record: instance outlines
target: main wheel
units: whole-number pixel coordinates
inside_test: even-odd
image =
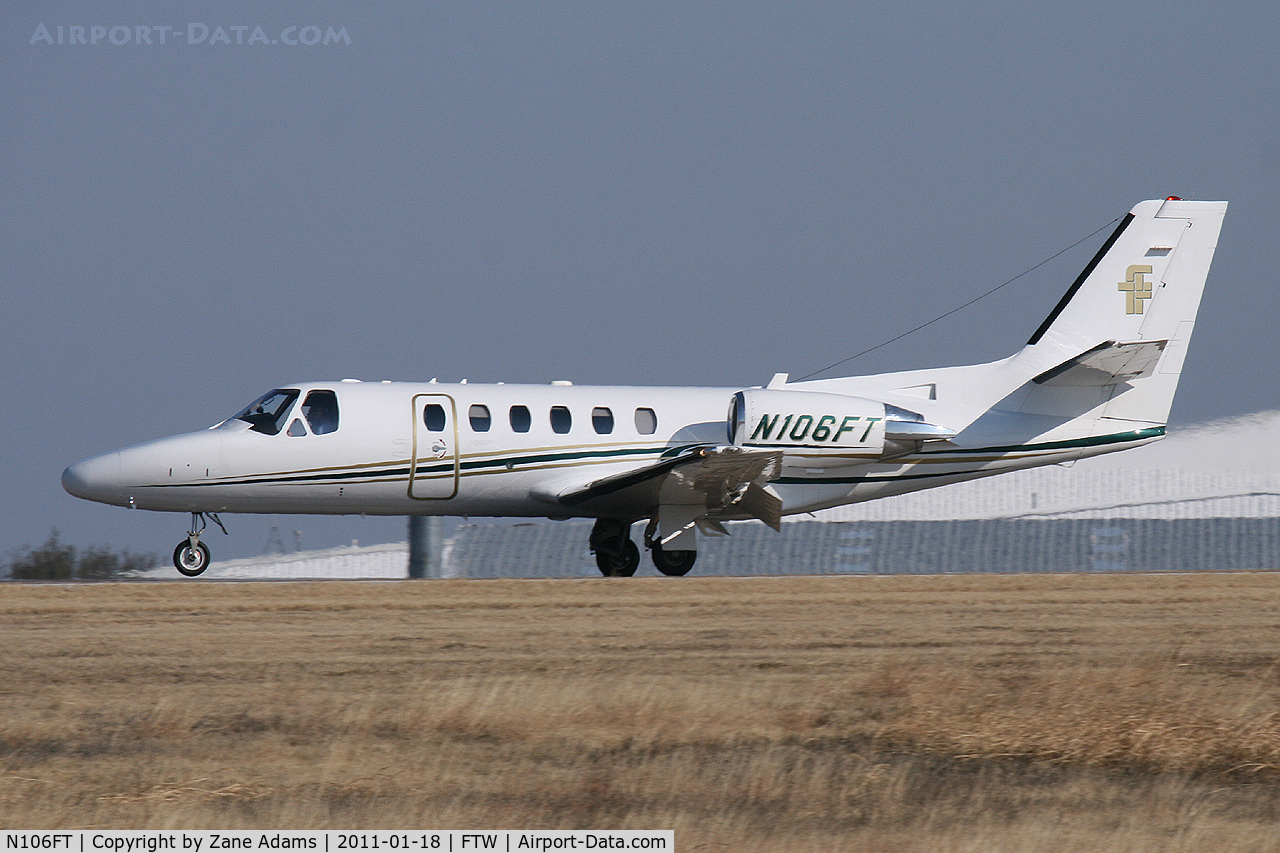
[[[173,562],[178,571],[185,576],[192,577],[198,576],[208,568],[211,559],[208,547],[203,542],[197,542],[193,549],[188,539],[184,539],[176,547],[173,556]]]
[[[663,574],[669,576],[684,576],[691,570],[696,560],[697,550],[664,550],[660,545],[654,544],[651,550],[652,559],[656,568]]]
[[[612,537],[596,548],[595,554],[598,567],[604,577],[630,577],[634,575],[640,562],[639,549],[629,537]]]

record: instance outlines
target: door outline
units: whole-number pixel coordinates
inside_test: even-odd
[[[408,497],[417,500],[446,500],[454,497],[458,494],[460,474],[457,413],[455,400],[448,394],[415,394],[412,399],[411,412],[413,427],[412,448],[408,487]],[[427,432],[423,418],[423,411],[430,402],[442,405],[447,415],[446,429],[441,433]],[[444,469],[429,476],[419,474],[419,463],[427,464],[445,462]],[[440,455],[432,451],[432,437],[451,439],[450,446]],[[450,460],[452,464],[452,474],[446,473]]]

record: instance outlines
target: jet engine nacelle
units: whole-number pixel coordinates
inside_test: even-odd
[[[787,464],[812,464],[826,466],[864,462],[881,457],[885,447],[886,405],[878,401],[838,394],[765,388],[740,391],[731,400],[728,422],[730,443],[751,449],[782,449]]]

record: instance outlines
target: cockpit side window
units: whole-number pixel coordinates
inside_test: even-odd
[[[335,392],[328,390],[314,390],[309,392],[303,403],[301,410],[313,434],[322,435],[337,431],[339,422],[339,414],[338,403]]]
[[[249,423],[251,430],[270,435],[276,435],[281,431],[293,404],[299,395],[299,391],[295,389],[274,389],[252,403],[233,418]]]

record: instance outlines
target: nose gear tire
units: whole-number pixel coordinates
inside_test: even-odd
[[[174,565],[181,574],[188,577],[194,577],[203,573],[209,566],[211,557],[208,547],[202,542],[197,543],[193,549],[189,540],[185,539],[176,546],[173,556]]]

